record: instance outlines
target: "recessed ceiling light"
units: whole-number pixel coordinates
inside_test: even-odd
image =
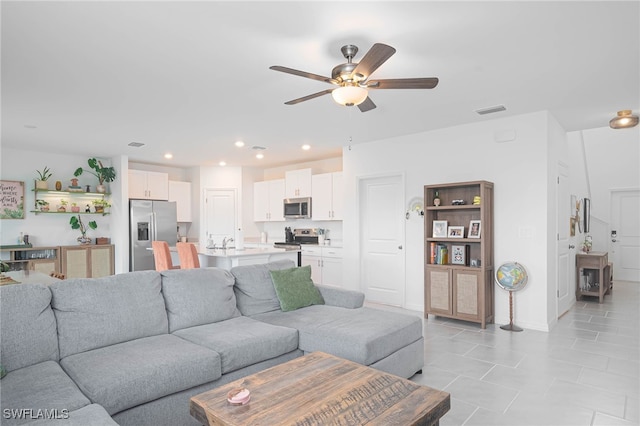
[[[246,144],[244,142],[239,140],[240,141],[236,141],[235,144],[236,147],[242,147]]]
[[[227,165],[228,164],[224,161],[220,161],[219,163],[220,164],[218,165],[223,167]]]
[[[302,144],[302,149],[305,150],[310,150],[311,148],[312,147],[308,144],[304,144],[303,146]]]
[[[262,159],[264,158],[264,154],[260,153],[258,153],[257,155],[256,153],[256,158],[258,159]]]
[[[135,147],[141,147],[145,145],[144,143],[136,142],[132,142],[128,144],[128,146]]]
[[[164,156],[164,158],[169,159],[173,158],[173,154],[170,153],[166,153]]]

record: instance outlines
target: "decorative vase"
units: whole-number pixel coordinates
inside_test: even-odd
[[[90,244],[91,242],[91,238],[85,236],[81,236],[77,238],[77,241],[81,244]]]
[[[47,181],[37,180],[35,182],[36,189],[41,190],[48,190],[48,183]]]
[[[40,209],[40,211],[44,212],[48,212],[50,208],[48,207],[50,206],[41,206]]]
[[[434,201],[433,199],[433,205],[436,206],[440,206],[441,202],[441,199],[439,198],[439,194],[437,190],[435,193]]]
[[[101,184],[100,184],[96,186],[96,191],[99,193],[104,193],[106,192],[106,188],[105,185]]]
[[[59,206],[61,207],[58,207],[57,211],[60,212],[66,212],[66,208],[63,206]]]
[[[73,178],[71,179],[72,187],[78,187],[78,180],[77,178]]]
[[[62,189],[62,185],[61,181],[56,181],[55,186],[56,190],[59,191]]]

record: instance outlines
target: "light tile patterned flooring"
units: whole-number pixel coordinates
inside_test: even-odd
[[[640,283],[615,281],[613,294],[606,296],[602,305],[594,298],[586,298],[577,302],[575,306],[559,320],[558,325],[549,333],[531,330],[516,333],[500,329],[498,324],[491,324],[484,331],[476,324],[430,316],[424,323],[425,349],[425,364],[422,374],[415,375],[411,380],[421,384],[446,391],[451,394],[451,409],[440,421],[441,426],[457,425],[554,426],[572,425],[599,426],[640,424],[640,330]],[[378,308],[403,311],[412,314],[422,316],[420,312],[408,311],[379,305],[367,304]],[[516,312],[514,323],[518,325]]]

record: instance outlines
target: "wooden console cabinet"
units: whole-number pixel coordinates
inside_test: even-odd
[[[53,272],[59,272],[60,268],[60,248],[56,246],[46,247],[34,247],[26,246],[17,246],[3,247],[1,251],[7,253],[9,256],[2,256],[4,262],[8,264],[12,270],[30,270],[49,274]]]
[[[61,272],[68,278],[93,278],[107,276],[115,274],[114,259],[114,245],[75,245],[73,246],[64,246],[60,247],[61,255]]]
[[[485,181],[467,182],[424,186],[425,217],[425,307],[424,318],[429,314],[480,323],[482,328],[494,321],[493,244],[493,183]],[[464,227],[463,233],[450,233],[445,229],[443,235],[434,234],[434,221],[447,221],[447,226]],[[469,237],[471,220],[480,222],[480,238]],[[454,260],[454,246],[463,250],[464,255]],[[444,259],[436,257],[436,251],[448,254]],[[481,197],[479,204],[472,204],[477,196]],[[435,205],[436,193],[440,201],[439,205]]]
[[[608,262],[608,252],[592,252],[590,253],[584,253],[576,254],[576,299],[580,300],[582,296],[594,296],[599,298],[599,303],[603,302],[605,294],[610,293],[612,289],[610,266]]]

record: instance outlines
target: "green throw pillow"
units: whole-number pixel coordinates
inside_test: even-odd
[[[312,305],[324,304],[324,300],[322,296],[311,280],[311,265],[301,267],[295,267],[290,269],[270,271],[275,290],[280,303],[281,309],[285,312]]]

